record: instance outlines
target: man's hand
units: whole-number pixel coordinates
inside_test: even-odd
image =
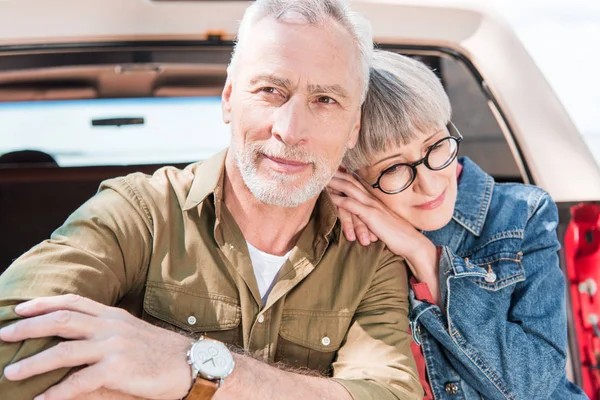
[[[172,399],[184,397],[190,388],[192,380],[191,371],[186,359],[186,351],[191,342],[188,338],[154,326],[138,319],[121,309],[107,306],[79,296],[70,294],[61,296],[40,298],[20,304],[15,308],[15,312],[26,318],[0,330],[0,339],[7,342],[13,342],[36,338],[55,336],[70,339],[42,352],[8,366],[4,371],[5,379],[20,380],[64,367],[84,367],[36,398],[46,400],[70,399],[103,389],[150,399]]]

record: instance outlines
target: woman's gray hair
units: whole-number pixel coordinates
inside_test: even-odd
[[[241,47],[251,28],[262,19],[269,16],[279,20],[290,18],[299,18],[311,25],[323,25],[332,20],[338,23],[352,35],[360,58],[361,69],[360,73],[364,83],[362,99],[364,101],[368,87],[370,69],[372,60],[373,44],[371,26],[369,21],[361,15],[350,8],[346,0],[258,0],[247,8],[238,28],[237,39],[231,58],[230,67],[235,68],[236,55]]]
[[[422,133],[427,133],[445,127],[450,120],[451,114],[451,107],[449,99],[438,77],[424,64],[409,57],[387,51],[375,50],[370,77],[369,90],[362,108],[361,128],[357,145],[346,153],[343,164],[351,170],[357,170],[371,164],[375,157],[393,146],[405,145]]]

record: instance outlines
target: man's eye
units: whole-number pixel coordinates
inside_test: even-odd
[[[322,96],[317,99],[317,100],[319,103],[326,104],[336,104],[337,102],[333,98],[326,96]]]
[[[277,93],[277,89],[276,89],[272,87],[264,87],[262,88],[258,91],[266,93],[275,94]]]

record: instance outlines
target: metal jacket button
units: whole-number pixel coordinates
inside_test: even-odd
[[[329,346],[331,342],[330,338],[326,336],[322,338],[322,342],[321,340],[323,346]]]
[[[497,277],[497,276],[493,271],[491,267],[491,266],[488,265],[488,270],[484,280],[489,283],[493,283],[496,281]]]
[[[445,392],[451,395],[456,395],[458,392],[458,388],[457,384],[453,383],[447,383],[445,386]]]
[[[262,324],[264,322],[265,318],[263,314],[260,314],[258,317],[258,322]]]
[[[196,317],[194,316],[189,316],[187,320],[188,324],[191,325],[195,325],[197,321]]]

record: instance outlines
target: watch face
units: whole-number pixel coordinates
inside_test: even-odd
[[[230,352],[223,343],[209,339],[205,339],[195,343],[190,351],[194,366],[202,375],[209,379],[221,379],[226,377],[232,372],[234,365],[234,361]]]

